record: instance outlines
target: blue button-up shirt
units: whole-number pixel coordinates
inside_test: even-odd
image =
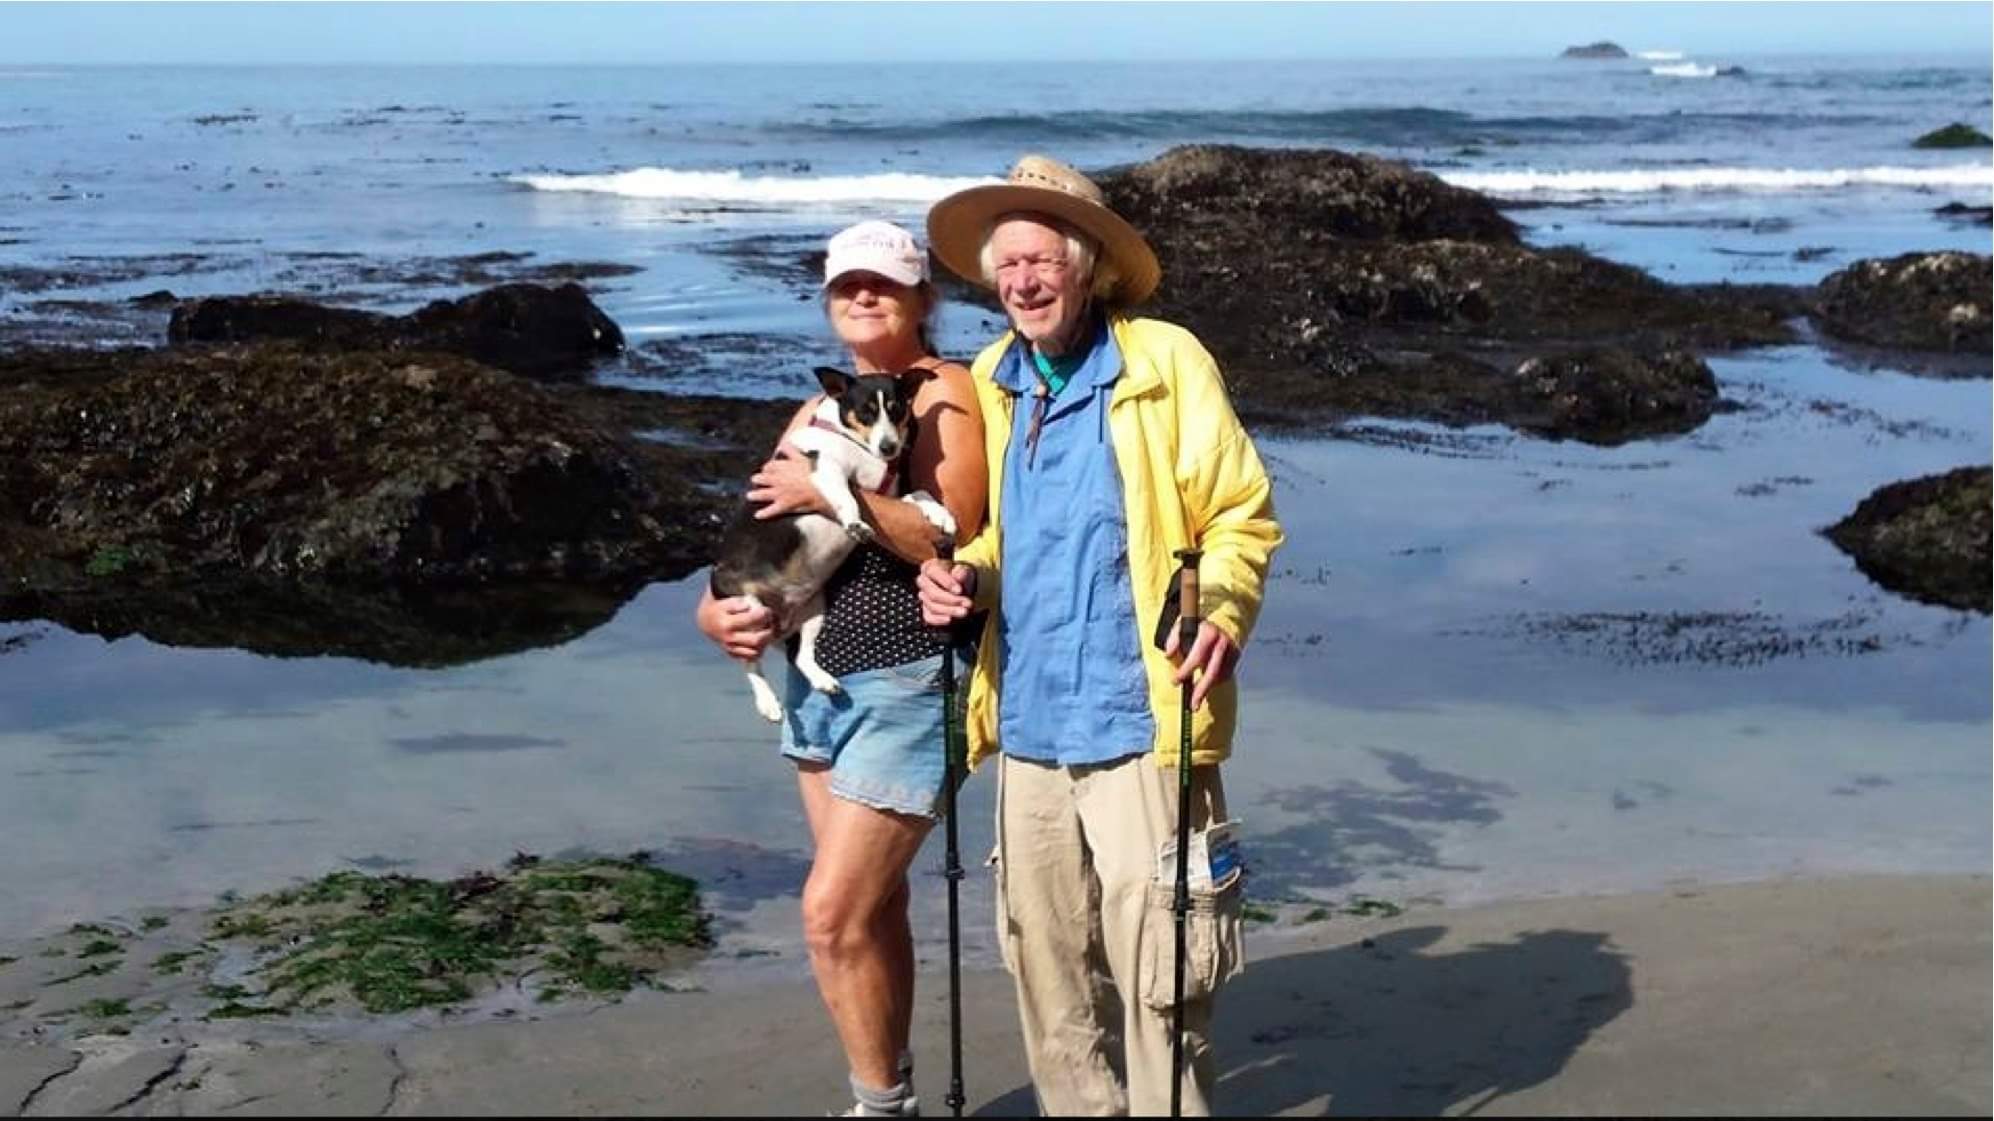
[[[1128,563],[1127,527],[1120,479],[1107,420],[1110,400],[1123,363],[1111,333],[1098,319],[1087,358],[1058,396],[1047,402],[1034,454],[1027,444],[1038,380],[1027,343],[1020,338],[992,372],[995,384],[1017,395],[1003,481],[1002,598],[999,611],[1000,667],[999,739],[1006,754],[1066,766],[1102,763],[1149,751],[1154,735]]]

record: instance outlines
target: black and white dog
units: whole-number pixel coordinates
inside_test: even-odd
[[[894,464],[910,439],[910,394],[899,375],[850,375],[834,368],[818,367],[816,372],[825,394],[807,427],[800,428],[788,439],[814,463],[810,478],[835,513],[835,519],[812,513],[755,519],[752,505],[745,504],[726,531],[709,582],[715,598],[743,596],[772,611],[778,641],[796,633],[799,642],[794,664],[815,690],[839,693],[839,682],[816,663],[815,642],[823,623],[822,588],[858,543],[872,540],[872,528],[863,520],[852,486],[891,494],[894,481]],[[764,676],[758,659],[744,660],[757,711],[770,722],[780,722],[784,706]],[[905,495],[940,533],[953,538],[955,524],[947,509],[925,492]]]

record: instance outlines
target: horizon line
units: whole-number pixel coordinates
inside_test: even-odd
[[[676,66],[712,67],[745,66],[879,66],[921,62],[1017,64],[1016,58],[984,56],[951,57],[923,54],[917,57],[716,59],[704,58],[522,60],[518,59],[457,60],[363,59],[333,60],[151,60],[129,59],[73,61],[0,59],[0,68],[225,67],[254,68],[275,67],[320,69],[362,67],[633,67]],[[1185,57],[1040,57],[1030,61],[1035,64],[1171,65],[1208,63],[1335,62],[1563,61],[1578,64],[1662,61],[1642,58],[1634,50],[1624,58],[1566,58],[1559,54],[1469,54],[1433,55],[1355,54],[1337,55],[1256,55]],[[1971,57],[1994,61],[1984,52],[1967,48],[1875,49],[1828,50],[1767,48],[1718,54],[1671,47],[1642,50],[1678,50],[1685,56],[1675,62],[1717,59],[1765,57],[1814,57],[1827,58],[1931,55]]]

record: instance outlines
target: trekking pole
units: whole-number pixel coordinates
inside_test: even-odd
[[[959,883],[965,875],[961,866],[957,820],[956,689],[954,628],[944,628],[946,639],[942,657],[941,680],[943,712],[945,847],[945,877],[947,881],[950,1014],[950,1085],[945,1100],[954,1117],[961,1117],[965,1100],[962,1076],[962,1042]],[[936,546],[937,557],[945,563],[953,563],[954,543],[945,539]]]
[[[1175,918],[1175,950],[1172,1057],[1171,1117],[1181,1117],[1181,1094],[1184,1065],[1184,1006],[1187,922],[1190,908],[1188,870],[1191,809],[1193,724],[1192,699],[1193,681],[1187,678],[1181,685],[1181,730],[1178,763],[1178,816],[1174,894],[1172,908]],[[1202,552],[1194,547],[1176,551],[1180,564],[1177,592],[1179,609],[1179,651],[1187,659],[1200,629],[1200,596],[1198,566]]]

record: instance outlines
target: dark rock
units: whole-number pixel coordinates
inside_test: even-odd
[[[415,663],[567,637],[600,621],[647,580],[679,578],[706,561],[740,487],[714,488],[711,479],[745,480],[794,408],[792,403],[671,399],[583,386],[543,387],[447,354],[379,351],[328,353],[290,343],[155,351],[21,351],[0,358],[0,619],[51,618],[79,630],[238,646],[275,653],[343,653]],[[637,443],[625,434],[635,424],[706,434],[694,447]],[[421,634],[455,620],[439,654],[417,655]],[[566,598],[522,591],[551,584],[571,590]]]
[[[158,289],[129,299],[128,303],[135,306],[147,308],[170,307],[178,303],[178,299],[174,293],[166,289]]]
[[[1593,59],[1623,59],[1629,57],[1628,51],[1611,41],[1598,41],[1590,44],[1568,47],[1561,53],[1560,58]]]
[[[1990,613],[1990,563],[1994,561],[1994,546],[1990,546],[1990,509],[1994,507],[1994,486],[1990,486],[1990,467],[1963,467],[1947,473],[1883,486],[1864,499],[1850,515],[1822,532],[1854,559],[1862,572],[1883,587],[1918,601]]]
[[[1243,227],[1260,229],[1265,240],[1298,235],[1317,245],[1339,239],[1422,241],[1448,239],[1506,245],[1519,244],[1517,228],[1477,192],[1455,187],[1400,162],[1330,150],[1296,151],[1217,145],[1175,147],[1151,161],[1112,173],[1101,184],[1111,206],[1138,228],[1152,232],[1166,231],[1173,244],[1195,243]]]
[[[1749,75],[1744,67],[1737,65],[1728,65],[1716,69],[1713,76],[1718,77],[1744,77]]]
[[[1978,206],[1957,202],[1953,202],[1933,209],[1933,213],[1949,221],[1984,226],[1994,225],[1994,206]]]
[[[1989,293],[1994,283],[1994,264],[1987,255],[1955,252],[1905,254],[1888,260],[1865,259],[1830,275],[1820,283],[1813,317],[1825,334],[1851,342],[1926,351],[1986,353],[1994,336],[1990,335]]]
[[[76,553],[121,549],[132,555],[132,572],[225,573],[373,585],[442,585],[497,580],[612,578],[646,572],[671,552],[659,516],[667,508],[624,444],[572,415],[538,387],[452,356],[375,351],[328,355],[287,345],[110,354],[101,360],[119,373],[0,394],[0,517],[69,540]],[[30,384],[18,371],[46,368],[30,353],[0,360],[0,383]]]
[[[167,332],[170,343],[233,343],[264,340],[290,340],[320,351],[376,350],[448,352],[530,377],[549,379],[583,376],[592,362],[622,350],[623,334],[576,283],[553,288],[521,283],[501,285],[458,300],[438,300],[405,317],[324,306],[302,300],[269,296],[217,297],[183,304],[175,310]]]
[[[1683,430],[1700,424],[1710,416],[1720,397],[1715,377],[1703,361],[1687,351],[1669,349],[1650,359],[1611,349],[1590,349],[1530,358],[1519,364],[1512,374],[1516,402],[1510,417],[1518,427],[1550,436],[1583,438],[1597,443],[1619,442],[1642,435]]]
[[[1526,357],[1606,347],[1666,378],[1689,370],[1677,359],[1642,358],[1694,346],[1722,347],[1791,342],[1787,318],[1804,306],[1791,295],[1765,289],[1669,287],[1638,270],[1572,250],[1539,251],[1521,244],[1514,225],[1486,198],[1395,162],[1328,151],[1286,151],[1199,146],[1174,149],[1149,163],[1103,173],[1098,179],[1111,205],[1146,232],[1163,265],[1165,280],[1151,313],[1189,328],[1219,357],[1241,413],[1262,424],[1307,424],[1328,415],[1360,413],[1463,424],[1496,421],[1568,437],[1614,443],[1633,431],[1687,430],[1710,415],[1699,378],[1646,399],[1630,385],[1565,383],[1560,407],[1517,393],[1508,372]],[[1596,391],[1600,399],[1584,406],[1569,398]]]
[[[1912,142],[1912,147],[1924,149],[1946,149],[1994,146],[1994,139],[1967,124],[1956,122],[1921,136]]]

